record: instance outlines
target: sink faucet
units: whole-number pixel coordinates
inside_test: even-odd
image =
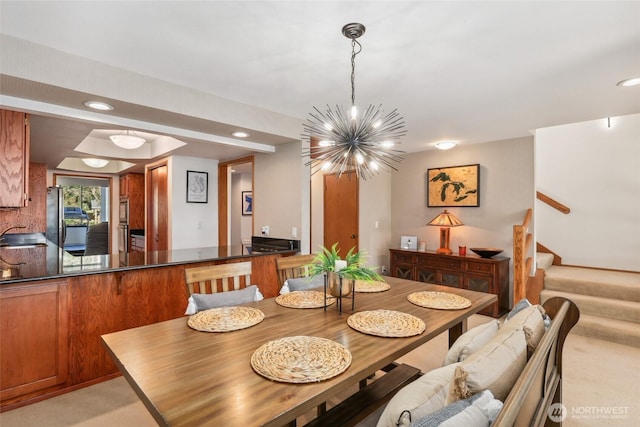
[[[11,226],[7,228],[0,233],[0,241],[4,240],[4,237],[7,232],[13,229],[23,229],[27,227],[23,225],[19,225],[17,226]]]

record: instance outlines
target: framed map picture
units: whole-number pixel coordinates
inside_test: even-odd
[[[186,199],[187,203],[208,203],[208,172],[187,171],[187,197]]]
[[[428,207],[479,207],[479,164],[428,169],[427,188],[427,201]]]

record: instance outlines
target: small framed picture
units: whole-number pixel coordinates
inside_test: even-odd
[[[243,216],[247,216],[252,215],[252,191],[242,191],[242,214]]]
[[[187,203],[208,203],[208,172],[187,171],[187,197],[186,199]]]

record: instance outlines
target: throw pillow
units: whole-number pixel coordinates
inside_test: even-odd
[[[385,427],[408,426],[412,420],[419,419],[428,414],[445,406],[446,398],[453,376],[455,369],[459,364],[455,363],[428,372],[413,382],[404,387],[394,395],[385,408],[377,423],[377,427]]]
[[[497,334],[499,326],[499,322],[497,320],[493,320],[488,323],[477,326],[467,331],[457,339],[448,351],[444,360],[443,365],[444,366],[457,362],[460,362],[464,360],[492,339]]]
[[[506,316],[505,321],[509,320],[510,318],[514,316],[522,310],[526,308],[531,307],[532,305],[529,300],[525,298],[519,301]]]
[[[467,399],[458,401],[430,414],[423,418],[411,424],[411,427],[429,427],[433,426],[448,427],[488,427],[496,418],[503,405],[499,400],[495,399],[490,390],[488,390],[478,393]]]
[[[545,326],[542,312],[541,311],[542,307],[538,305],[533,305],[520,311],[512,317],[504,322],[501,328],[503,330],[511,330],[521,328],[524,330],[525,337],[527,345],[527,356],[530,357],[532,355],[545,332]]]
[[[256,285],[252,285],[243,289],[231,291],[208,294],[203,294],[195,293],[190,296],[187,308],[185,314],[191,315],[203,310],[225,306],[232,306],[265,299]]]
[[[458,400],[467,398],[480,391],[490,390],[496,398],[503,401],[508,395],[526,363],[526,342],[522,328],[500,331],[492,340],[456,367],[453,379],[447,399],[447,403],[452,403]]]
[[[284,284],[280,290],[280,294],[282,295],[290,292],[307,290],[324,286],[324,275],[317,275],[313,277],[292,278],[285,281]]]

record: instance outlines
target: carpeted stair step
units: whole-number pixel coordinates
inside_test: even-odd
[[[581,313],[579,321],[569,333],[599,339],[640,348],[640,329],[637,323],[597,316]]]
[[[541,292],[540,297],[542,303],[553,297],[562,297],[567,298],[574,302],[579,308],[581,315],[592,315],[631,322],[638,323],[637,327],[640,328],[640,303],[631,301],[617,300],[607,298],[603,298],[573,293],[562,292],[546,289]]]
[[[545,270],[544,287],[547,290],[586,295],[617,300],[623,300],[636,302],[640,302],[640,273],[628,272],[623,272],[576,267],[558,266],[554,265]]]

